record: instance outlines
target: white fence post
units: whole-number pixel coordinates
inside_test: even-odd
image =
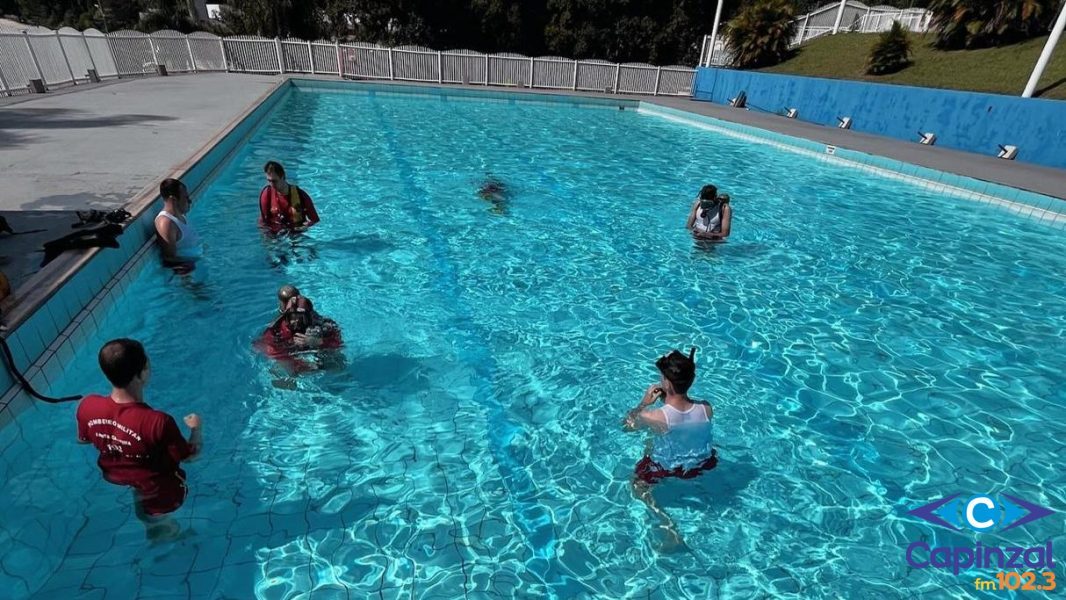
[[[837,13],[834,25],[832,30],[832,34],[835,35],[839,32],[839,28],[842,20],[844,11],[846,6],[847,0],[841,0]]]
[[[60,33],[57,29],[55,32],[57,42],[71,78],[71,84],[76,86],[76,79],[73,71],[71,67],[69,59],[67,55],[63,46],[61,37]]]
[[[93,70],[96,71],[98,77],[101,75],[93,57],[90,49],[88,45],[87,39],[83,31],[81,33],[81,37],[86,50],[86,52]]]
[[[282,50],[282,45],[280,39],[277,37],[274,38],[275,44],[275,48],[277,57],[278,65],[278,73],[281,74],[285,73],[285,65]]]
[[[309,58],[309,62],[311,74],[315,74],[314,54],[313,51],[312,42],[308,40],[307,45]]]
[[[29,53],[37,73],[37,78],[41,80],[47,87],[47,82],[46,82],[38,60],[33,50],[32,45],[29,40],[30,37],[27,31],[23,31],[24,40]]]
[[[225,72],[229,72],[229,65],[227,57],[224,38],[220,37],[219,40],[220,48],[223,60],[223,64]]]
[[[490,79],[489,73],[490,75],[490,66],[489,55],[485,53],[485,85],[488,86]]]
[[[661,83],[661,74],[662,68],[657,66],[656,77],[656,83],[653,95],[658,96]]]
[[[615,95],[618,93],[618,89],[620,78],[620,62],[616,66],[616,71],[614,81],[614,85],[613,87]]]
[[[803,23],[800,34],[799,39],[799,44],[802,44],[805,40],[806,33],[808,22],[810,17],[810,13],[807,13],[804,17]]]
[[[337,65],[338,69],[338,74],[341,79],[345,78],[343,66],[343,62],[339,45],[339,41],[334,43],[335,48]]]
[[[191,43],[188,35],[184,35],[187,49],[189,55],[190,63],[191,68],[194,73],[198,71],[196,64],[195,58],[191,47]]]
[[[156,49],[154,42],[150,36],[147,37],[149,42],[154,64],[159,65],[158,55]],[[143,71],[143,66],[142,69]]]
[[[572,81],[572,87],[571,85],[572,90],[577,90],[578,70],[579,64],[577,60],[573,60],[574,65]]]
[[[392,47],[388,47],[389,69],[389,77],[390,81],[394,80],[393,51]]]
[[[529,85],[529,89],[533,89],[534,85],[534,81],[535,61],[534,57],[530,57],[530,64]]]
[[[10,88],[3,73],[2,67],[0,67],[0,87],[4,93],[6,95],[10,97],[13,93]]]
[[[442,61],[442,53],[439,51],[437,51],[437,60],[438,80],[438,84],[443,84]]]

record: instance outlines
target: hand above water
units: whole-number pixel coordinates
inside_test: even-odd
[[[185,424],[191,429],[196,429],[200,428],[202,424],[201,419],[196,413],[192,413],[185,416],[184,419]]]

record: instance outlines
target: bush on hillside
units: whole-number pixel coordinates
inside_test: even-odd
[[[1041,35],[1046,33],[1058,7],[1058,0],[931,0],[928,8],[933,14],[931,25],[934,35],[934,46],[943,49],[966,49],[1001,46]]]
[[[868,75],[883,75],[898,72],[909,65],[911,53],[910,41],[905,30],[900,23],[896,20],[889,31],[884,32],[872,48],[867,60],[865,70]]]
[[[743,69],[768,67],[784,61],[791,56],[790,45],[796,30],[794,5],[788,0],[758,0],[746,6],[729,22],[726,34],[727,45],[734,51],[733,66]]]

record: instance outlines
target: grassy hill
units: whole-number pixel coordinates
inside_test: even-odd
[[[796,55],[788,61],[762,70],[767,72],[864,81],[1020,95],[1037,60],[1047,38],[1043,37],[1006,47],[964,51],[938,51],[930,46],[931,37],[911,34],[913,56],[911,66],[898,73],[876,77],[863,74],[865,61],[879,34],[863,34],[849,33],[815,39],[801,47]],[[1058,47],[1042,78],[1035,97],[1066,100],[1066,39]]]

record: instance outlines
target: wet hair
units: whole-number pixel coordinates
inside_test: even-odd
[[[695,348],[692,348],[687,356],[675,350],[657,360],[656,365],[662,374],[673,386],[675,391],[680,394],[685,394],[693,384],[695,377],[695,364],[694,360]]]
[[[164,200],[168,198],[177,198],[181,196],[181,193],[185,186],[179,179],[171,178],[167,178],[161,182],[159,189],[160,195]]]
[[[274,174],[283,178],[286,177],[285,169],[279,162],[271,160],[266,163],[263,168],[264,172],[270,174]]]
[[[148,363],[148,358],[141,343],[127,338],[121,338],[106,342],[99,352],[98,359],[100,367],[107,379],[117,388],[126,388],[139,375],[144,371]]]
[[[717,196],[717,186],[709,184],[702,187],[699,193],[699,198],[703,200],[714,200]]]
[[[722,194],[717,197],[718,201],[724,204],[728,204],[730,202],[731,198],[729,194]]]

